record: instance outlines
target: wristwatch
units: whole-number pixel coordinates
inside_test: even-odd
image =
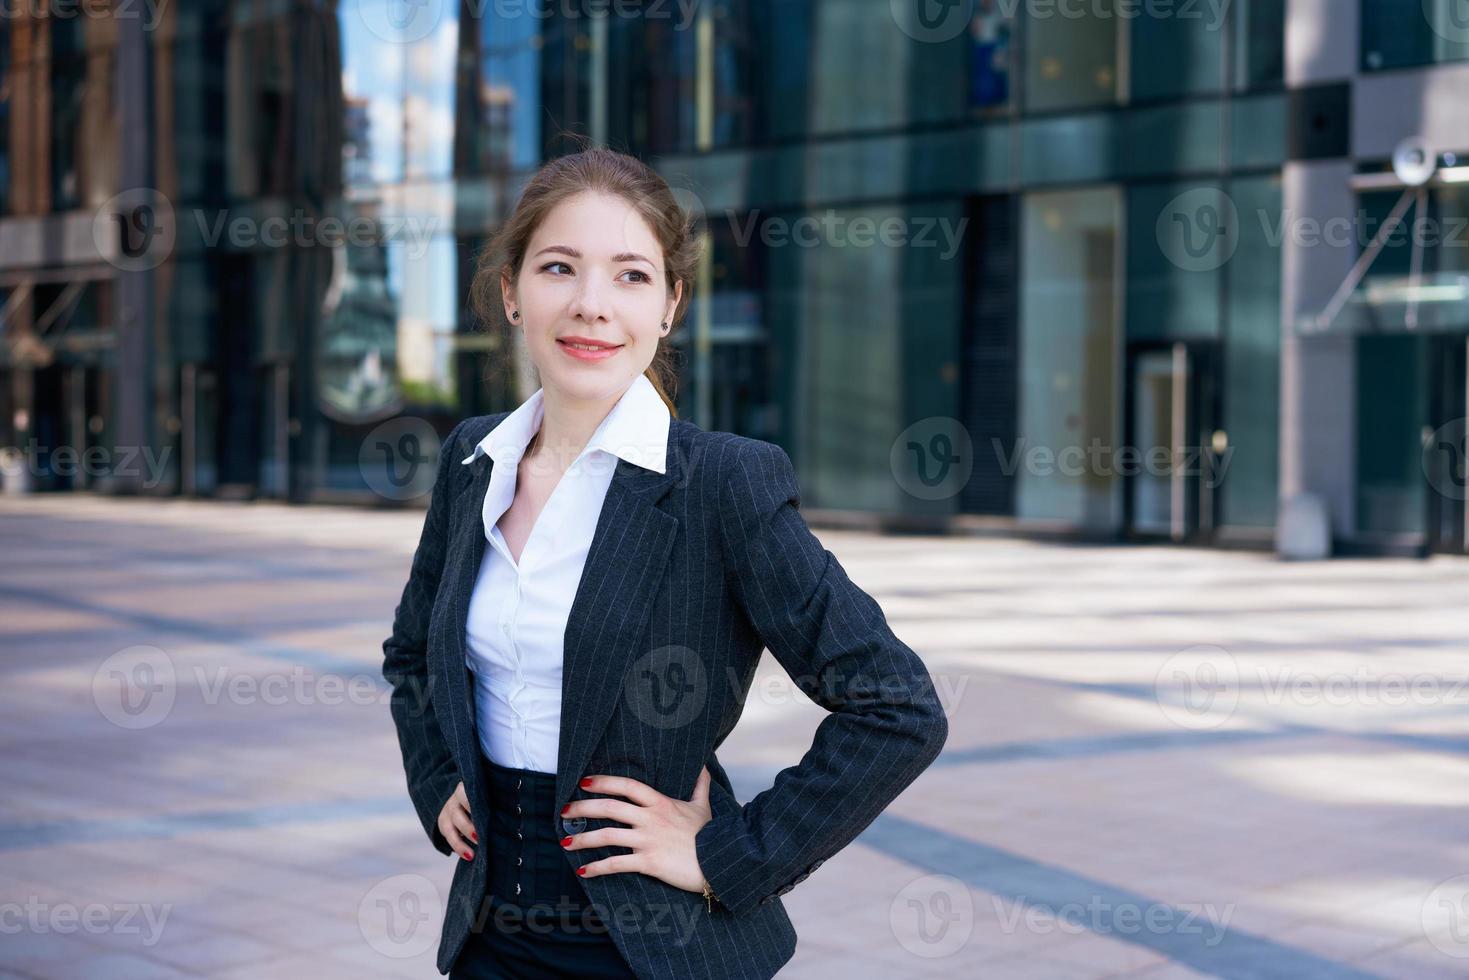
[[[703,883],[703,896],[706,900],[706,910],[712,914],[712,902],[718,899],[706,877]]]

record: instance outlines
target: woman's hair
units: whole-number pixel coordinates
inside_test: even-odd
[[[512,284],[518,281],[529,243],[538,226],[557,204],[582,192],[595,191],[623,198],[642,216],[661,246],[665,266],[667,295],[671,296],[676,283],[683,282],[683,291],[668,334],[660,338],[652,361],[645,373],[675,418],[677,414],[672,394],[676,389],[677,372],[669,342],[689,306],[702,244],[693,227],[694,217],[684,210],[663,177],[635,157],[606,148],[591,147],[547,162],[530,178],[514,210],[478,258],[470,289],[470,307],[484,324],[509,324],[505,320],[501,289],[501,271],[507,273]]]

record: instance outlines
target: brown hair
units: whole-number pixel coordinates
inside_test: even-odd
[[[685,284],[668,334],[660,338],[652,361],[645,373],[674,417],[678,416],[671,393],[676,391],[677,371],[668,342],[688,309],[702,245],[693,225],[694,217],[685,211],[662,176],[635,157],[608,148],[590,147],[546,162],[528,181],[514,210],[479,257],[469,290],[470,307],[484,324],[501,323],[509,330],[502,303],[501,274],[507,273],[512,283],[517,282],[532,234],[557,204],[584,191],[596,191],[624,198],[642,216],[661,246],[664,258],[667,294],[671,296],[677,282]]]

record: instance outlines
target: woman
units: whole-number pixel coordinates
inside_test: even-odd
[[[384,656],[410,797],[435,848],[457,857],[437,967],[458,977],[770,978],[794,953],[796,936],[779,898],[854,838],[939,754],[948,725],[924,665],[803,523],[792,463],[779,446],[674,419],[666,340],[687,306],[700,244],[664,180],[634,158],[600,148],[554,159],[535,175],[476,272],[472,295],[481,315],[498,308],[521,335],[543,386],[515,411],[463,420],[443,445],[430,507]],[[801,689],[829,711],[804,757],[742,806],[714,752],[736,723],[763,649],[768,648]]]

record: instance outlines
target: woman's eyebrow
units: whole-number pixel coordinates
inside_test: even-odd
[[[616,263],[625,262],[642,262],[656,268],[652,261],[639,253],[623,252],[612,256],[612,261]],[[570,257],[579,259],[583,256],[577,249],[563,245],[550,245],[537,252],[536,256],[550,252],[556,252],[564,254]]]

